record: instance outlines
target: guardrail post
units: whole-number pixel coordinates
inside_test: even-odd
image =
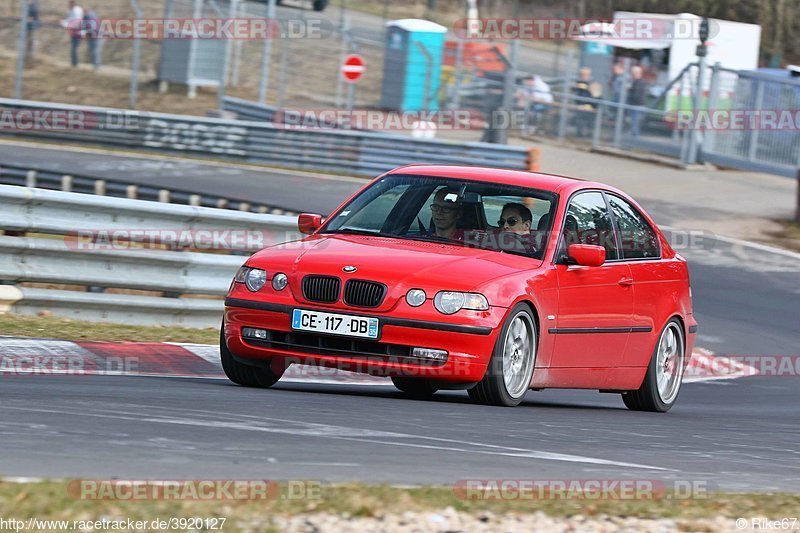
[[[795,217],[795,221],[800,225],[800,167],[798,167],[796,176],[797,188],[796,208]]]
[[[216,205],[217,208],[222,209],[227,209],[229,203],[227,199],[222,198],[222,199],[217,200]]]
[[[189,205],[194,206],[201,206],[202,202],[202,200],[201,195],[196,194],[192,194],[189,198]]]
[[[138,195],[138,186],[136,185],[128,185],[126,188],[126,197],[130,199],[137,199]]]
[[[565,78],[565,84],[562,93],[562,99],[560,111],[558,135],[558,140],[562,140],[565,138],[567,122],[568,100],[570,99],[570,91],[572,82],[573,70],[574,52],[572,48],[569,48],[567,62],[567,75]]]
[[[239,205],[239,209],[240,211],[249,212],[250,210],[250,203],[246,202],[240,202]]]
[[[61,190],[64,192],[71,192],[73,187],[73,177],[70,175],[63,175],[61,179]]]
[[[721,66],[718,61],[712,66],[709,93],[707,103],[707,110],[712,114],[716,109],[718,104],[720,81],[720,70]],[[702,152],[711,152],[715,146],[716,131],[713,127],[703,131],[705,137],[701,146]]]
[[[37,171],[35,170],[29,170],[26,174],[26,187],[33,188],[37,187],[36,186],[37,180]]]
[[[534,172],[538,172],[540,169],[540,160],[541,152],[540,148],[535,147],[531,147],[528,151],[527,160],[526,162],[528,171]]]
[[[105,180],[98,180],[94,182],[94,194],[97,195],[103,196],[107,195],[107,185]]]
[[[170,203],[170,199],[171,195],[169,190],[165,189],[161,189],[158,193],[158,202],[165,203]]]
[[[759,132],[759,128],[753,128],[750,132],[749,139],[747,159],[751,161],[755,161],[757,154]],[[764,81],[758,81],[756,96],[756,101],[754,109],[758,110],[762,109],[764,92]]]

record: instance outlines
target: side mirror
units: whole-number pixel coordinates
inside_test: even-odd
[[[318,214],[303,213],[298,216],[298,228],[301,233],[309,235],[313,234],[318,229],[322,226],[322,216]]]
[[[606,255],[605,247],[585,244],[571,244],[568,248],[568,256],[577,264],[583,266],[600,266],[604,264]]]

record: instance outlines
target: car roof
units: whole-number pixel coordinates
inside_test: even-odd
[[[562,193],[568,195],[577,190],[589,188],[598,188],[618,192],[616,189],[605,184],[572,177],[545,173],[487,167],[451,165],[432,165],[420,164],[400,167],[387,172],[387,175],[397,174],[442,177],[478,181],[485,181],[532,188]]]

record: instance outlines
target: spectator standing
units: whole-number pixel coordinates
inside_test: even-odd
[[[645,103],[645,99],[647,92],[647,83],[643,78],[643,70],[641,66],[637,65],[631,68],[631,74],[632,82],[628,96],[628,104],[634,106],[643,106]],[[634,136],[639,136],[641,132],[640,127],[642,110],[633,108],[630,112],[630,133]]]
[[[26,37],[26,55],[29,60],[33,60],[36,46],[36,38],[35,31],[40,27],[38,0],[28,0],[27,6]]]
[[[621,103],[621,97],[624,80],[624,74],[625,68],[623,63],[618,62],[614,64],[612,71],[612,75],[609,83],[612,96],[612,101],[615,103]]]
[[[594,103],[574,99],[576,108],[574,119],[577,135],[581,137],[588,136],[591,128],[592,119],[595,107]],[[582,98],[594,98],[598,96],[593,94],[594,85],[598,85],[592,79],[592,73],[590,67],[582,67],[579,71],[579,77],[572,86],[571,91],[575,96]]]
[[[86,7],[84,11],[82,29],[82,37],[86,40],[88,48],[91,63],[97,71],[100,67],[101,60],[100,57],[100,43],[98,39],[98,33],[100,21],[95,13],[90,7]]]
[[[82,36],[82,27],[84,15],[84,11],[82,7],[78,5],[74,0],[69,0],[69,9],[67,17],[61,22],[61,26],[67,29],[71,42],[71,63],[73,67],[77,67],[78,63],[78,50]]]

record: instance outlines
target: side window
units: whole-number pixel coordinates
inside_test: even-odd
[[[572,199],[567,210],[564,226],[564,254],[570,244],[586,244],[602,246],[606,249],[606,260],[619,259],[613,228],[603,195],[598,192],[588,192],[579,194]]]
[[[660,255],[658,239],[655,232],[643,216],[628,202],[616,196],[608,195],[610,206],[620,232],[622,254],[624,259],[646,258],[658,258]]]

